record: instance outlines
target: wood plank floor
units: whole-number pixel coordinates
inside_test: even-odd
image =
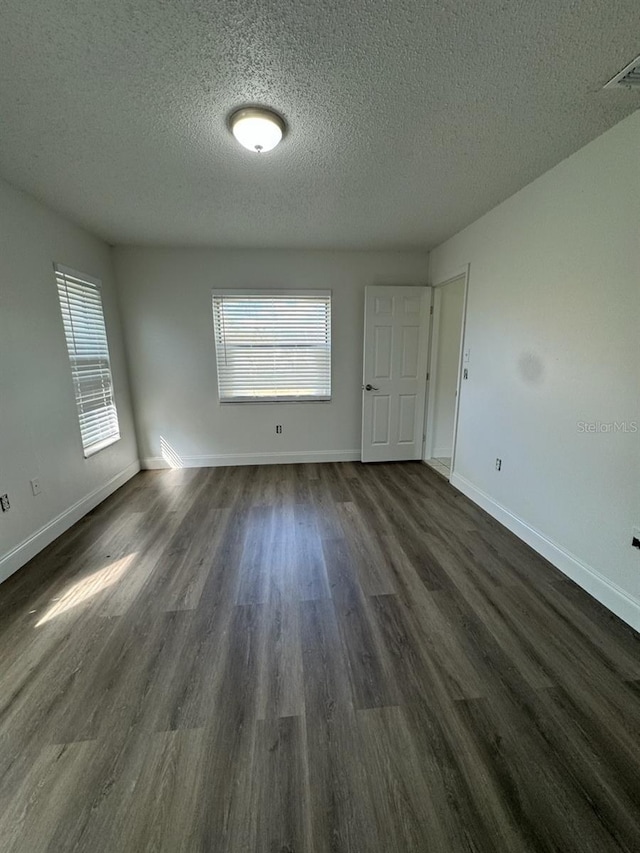
[[[145,472],[137,476],[0,587],[0,848],[4,851],[116,851],[320,853],[555,851],[579,853],[640,850],[640,638],[427,467],[416,463],[366,466],[348,463]]]

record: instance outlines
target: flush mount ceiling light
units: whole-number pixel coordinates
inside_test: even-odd
[[[283,118],[275,112],[269,109],[257,107],[239,109],[232,114],[229,120],[231,130],[235,138],[245,148],[256,153],[266,152],[276,147],[281,140],[285,131],[285,123]]]

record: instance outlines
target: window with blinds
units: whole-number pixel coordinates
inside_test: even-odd
[[[114,397],[108,345],[102,303],[100,281],[55,264],[55,275],[74,388],[84,456],[88,457],[116,441],[120,438],[118,418]]]
[[[331,399],[331,291],[257,291],[213,291],[214,328],[219,397],[221,402],[278,401],[326,401]]]

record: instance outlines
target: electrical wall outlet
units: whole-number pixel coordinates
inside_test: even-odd
[[[282,434],[283,430],[283,429],[282,425],[276,425],[275,432],[276,430],[276,434]]]
[[[35,478],[30,481],[31,483],[32,494],[35,496],[39,495],[41,492],[40,482],[38,478]]]
[[[495,467],[497,471],[501,471],[502,461],[500,458],[496,458],[495,465]]]
[[[10,509],[10,504],[8,494],[3,494],[5,495],[0,496],[0,507],[3,513]]]

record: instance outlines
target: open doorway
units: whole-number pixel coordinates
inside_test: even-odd
[[[430,354],[429,381],[424,461],[449,480],[455,463],[455,445],[460,388],[463,365],[463,344],[468,274],[466,270],[434,286],[433,319]]]

